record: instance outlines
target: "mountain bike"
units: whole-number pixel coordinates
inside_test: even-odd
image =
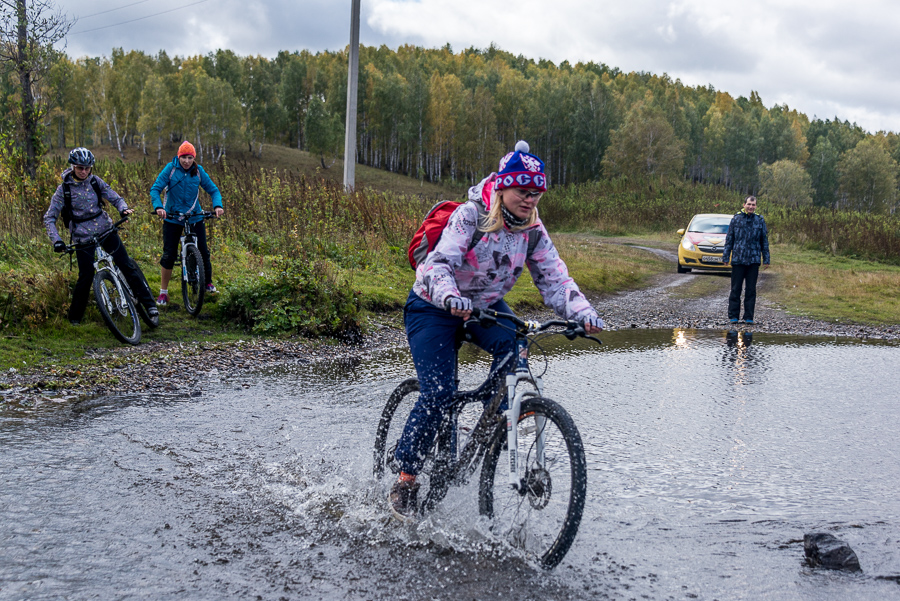
[[[139,344],[142,333],[138,314],[151,329],[159,325],[159,316],[151,316],[145,307],[139,302],[121,271],[114,261],[112,255],[102,247],[101,242],[108,236],[119,229],[129,219],[125,217],[118,221],[110,228],[93,236],[86,242],[67,246],[65,252],[70,255],[78,250],[85,249],[93,249],[95,254],[93,288],[95,300],[99,311],[104,321],[115,337],[121,342],[134,345]],[[143,273],[137,263],[131,258],[132,265],[136,270],[145,287],[149,290],[149,286]]]
[[[167,213],[167,217],[181,218],[183,222],[183,230],[180,240],[181,250],[180,254],[182,298],[186,309],[190,315],[195,316],[199,314],[205,298],[206,288],[205,282],[206,276],[202,255],[197,244],[196,235],[193,231],[193,224],[189,222],[190,217],[200,216],[204,219],[215,218],[216,214],[212,212],[204,212],[184,213],[172,212]]]
[[[446,412],[433,445],[418,476],[421,515],[431,512],[445,496],[450,486],[465,484],[482,463],[478,486],[479,512],[489,520],[492,533],[538,561],[543,568],[552,569],[563,559],[574,541],[582,516],[586,495],[586,461],[581,437],[573,420],[562,406],[544,396],[542,377],[532,372],[528,362],[528,349],[552,328],[570,340],[582,337],[601,343],[597,338],[587,335],[582,325],[575,321],[553,320],[543,322],[523,321],[514,315],[490,310],[476,310],[468,321],[486,326],[505,327],[498,319],[505,319],[514,323],[515,351],[508,354],[477,389],[455,392],[450,410]],[[380,479],[387,469],[396,475],[401,470],[393,457],[406,420],[418,397],[419,383],[414,377],[403,382],[394,390],[382,412],[375,439],[373,470],[376,479]],[[457,341],[456,350],[469,337],[464,327]]]

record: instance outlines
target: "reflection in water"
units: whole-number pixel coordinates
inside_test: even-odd
[[[725,333],[725,346],[723,350],[723,365],[732,368],[730,372],[732,383],[737,386],[742,386],[750,383],[753,372],[760,372],[765,370],[764,362],[765,352],[761,347],[750,349],[753,341],[753,333],[734,330],[731,330]]]
[[[736,330],[731,330],[726,333],[726,342],[728,346],[741,348],[748,347],[752,344],[753,336],[753,332],[740,332]]]

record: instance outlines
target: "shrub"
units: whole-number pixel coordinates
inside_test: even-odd
[[[308,262],[300,259],[279,257],[275,261],[273,276],[265,273],[240,277],[230,283],[219,304],[221,315],[224,319],[242,324],[255,333],[270,334],[282,332],[303,334],[309,336],[331,336],[352,340],[359,337],[360,327],[357,317],[359,304],[350,282],[336,274],[332,267],[325,261]]]

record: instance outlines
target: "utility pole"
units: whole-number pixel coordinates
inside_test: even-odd
[[[346,192],[351,192],[355,186],[356,145],[358,80],[359,42],[359,28],[360,0],[352,0],[351,19],[351,32],[349,48],[349,54],[346,119],[345,130],[344,173],[343,183]]]

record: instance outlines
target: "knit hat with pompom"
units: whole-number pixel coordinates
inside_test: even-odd
[[[536,189],[542,191],[547,191],[547,184],[544,172],[544,163],[537,157],[529,153],[530,147],[523,139],[516,143],[514,151],[508,154],[501,159],[495,185],[498,190],[511,187]]]

